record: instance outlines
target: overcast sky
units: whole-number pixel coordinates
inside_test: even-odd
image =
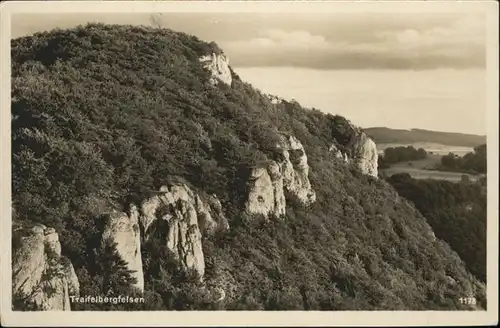
[[[400,69],[445,68],[480,68],[485,66],[485,19],[481,14],[453,13],[416,13],[412,14],[384,13],[268,14],[243,14],[166,13],[154,16],[165,27],[193,34],[207,41],[216,41],[230,57],[234,67],[290,66],[323,69],[361,69],[372,68],[376,69],[393,68]],[[94,21],[109,23],[151,24],[151,15],[145,14],[68,14],[46,15],[24,15],[18,19],[13,18],[12,31],[13,37],[24,35],[56,27],[67,27]]]

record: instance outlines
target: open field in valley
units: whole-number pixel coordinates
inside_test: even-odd
[[[465,154],[466,147],[456,147],[451,146],[440,145],[437,148],[434,144],[432,148],[424,148],[428,152],[433,151],[433,153],[428,153],[427,158],[421,160],[400,162],[401,163],[392,164],[390,168],[386,169],[381,169],[382,174],[389,176],[400,173],[409,173],[413,178],[420,179],[431,179],[446,180],[455,182],[459,182],[464,174],[465,173],[432,170],[432,168],[439,164],[442,156],[448,154],[449,152],[453,152],[461,156]],[[390,147],[405,146],[409,145],[391,144],[382,144],[381,146],[377,145],[379,152],[383,154],[383,149]],[[475,182],[480,176],[476,175],[467,174],[471,180]],[[425,144],[413,144],[410,146],[421,148]],[[455,152],[459,148],[460,148],[461,152]],[[436,149],[440,150],[437,155]]]

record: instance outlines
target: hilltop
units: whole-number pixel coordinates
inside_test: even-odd
[[[456,146],[469,147],[473,148],[486,143],[486,136],[482,136],[470,134],[457,133],[433,131],[420,129],[402,130],[404,129],[392,129],[384,127],[373,127],[363,129],[367,135],[372,138],[378,143],[399,143],[403,144],[420,143],[424,142],[429,143],[434,143],[452,146]]]
[[[302,107],[299,103],[265,95],[240,79],[222,50],[191,35],[150,27],[91,24],[67,30],[55,30],[12,40],[12,123],[13,289],[16,309],[113,310],[404,310],[469,310],[486,308],[485,285],[472,275],[455,251],[437,237],[421,213],[386,181],[377,178],[377,146],[363,131],[345,118]],[[69,304],[68,295],[126,295],[145,295],[146,304]],[[477,305],[461,305],[459,298],[475,294]]]

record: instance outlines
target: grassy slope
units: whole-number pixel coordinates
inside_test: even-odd
[[[390,168],[379,170],[385,175],[389,176],[400,173],[409,173],[413,177],[419,179],[433,179],[446,180],[454,182],[460,181],[465,173],[456,172],[440,171],[434,170],[441,162],[441,155],[428,154],[426,159],[402,162],[391,164]],[[472,181],[476,181],[479,177],[476,175],[467,174]]]
[[[327,149],[335,138],[342,147],[350,137],[350,126],[341,118],[302,108],[298,103],[286,103],[276,106],[235,75],[232,88],[222,85],[213,88],[197,58],[209,50],[209,46],[193,37],[170,31],[138,27],[89,25],[75,29],[51,32],[14,40],[12,44],[13,180],[13,200],[17,220],[34,220],[54,227],[59,231],[64,252],[76,266],[83,293],[96,294],[102,278],[89,249],[95,228],[94,218],[103,211],[138,201],[142,195],[170,179],[182,179],[198,190],[218,194],[232,224],[231,232],[204,239],[208,281],[225,285],[228,297],[217,309],[463,309],[457,298],[473,292],[483,303],[484,293],[456,254],[442,241],[431,242],[431,229],[422,215],[385,182],[366,177],[336,161]],[[286,222],[263,223],[240,212],[245,169],[272,158],[277,131],[291,132],[302,141],[309,159],[311,181],[319,199],[310,209],[303,208],[292,201],[288,203]],[[157,308],[199,309],[215,307],[201,300],[189,279],[178,278],[156,245],[146,255],[156,266],[145,264],[146,292]],[[453,277],[457,283],[451,284],[447,276]]]

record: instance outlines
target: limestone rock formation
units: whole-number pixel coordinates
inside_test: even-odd
[[[223,207],[217,195],[213,194],[208,196],[206,200],[208,207],[207,206],[209,217],[205,216],[204,218],[202,215],[202,219],[200,223],[202,233],[206,233],[208,234],[212,233],[216,229],[227,230],[230,228],[228,220],[224,214]],[[211,217],[213,223],[207,226],[205,222],[210,220]],[[202,200],[198,198],[199,202]],[[216,218],[215,220],[212,218]]]
[[[68,292],[69,296],[77,296],[79,295],[80,285],[76,273],[72,264],[69,260],[65,261],[64,260],[63,267],[64,272],[66,279],[67,277],[68,288]]]
[[[285,214],[285,208],[286,204],[284,195],[283,180],[281,173],[281,166],[275,162],[271,162],[268,167],[258,168],[254,168],[251,173],[249,180],[249,188],[246,208],[249,213],[256,214],[261,214],[267,217],[270,216],[279,217]]]
[[[249,213],[256,214],[261,214],[268,216],[280,217],[284,215],[286,210],[285,190],[295,196],[302,204],[307,205],[316,201],[316,195],[308,179],[309,169],[306,155],[303,147],[299,140],[292,136],[282,136],[281,142],[276,146],[282,158],[280,162],[270,161],[266,167],[254,168],[251,172],[249,179],[248,194],[248,198],[246,204],[246,208]]]
[[[280,217],[286,214],[286,202],[284,190],[283,167],[277,163],[273,161],[269,162],[268,171],[270,176],[273,192],[274,204],[273,202],[274,207],[273,216]]]
[[[121,257],[127,264],[127,268],[133,271],[132,276],[136,278],[137,282],[134,286],[140,290],[141,292],[144,291],[144,279],[142,263],[141,248],[141,241],[138,217],[138,212],[135,206],[131,206],[130,215],[122,212],[115,212],[104,215],[105,223],[105,227],[101,237],[103,242],[103,244],[108,241],[116,244],[116,250]]]
[[[378,154],[375,142],[367,136],[364,132],[360,132],[354,140],[351,147],[353,155],[353,162],[355,163],[362,173],[370,175],[378,178]]]
[[[329,151],[333,152],[338,160],[342,161],[346,164],[353,164],[364,174],[370,175],[374,177],[378,177],[378,151],[375,142],[370,138],[359,128],[349,123],[353,134],[349,141],[345,147],[350,153],[350,155],[340,150],[334,142],[330,147]]]
[[[349,159],[348,155],[340,150],[338,148],[335,144],[332,144],[329,149],[330,152],[333,152],[336,158],[337,159],[347,164],[350,162]]]
[[[229,58],[222,53],[218,54],[216,52],[212,52],[212,54],[208,54],[200,57],[199,60],[204,66],[204,68],[210,71],[211,75],[210,81],[213,85],[217,85],[221,81],[229,86],[233,85],[232,84],[232,78],[231,71],[229,67]]]
[[[201,234],[211,234],[218,229],[226,230],[229,229],[229,224],[223,212],[222,205],[216,195],[211,195],[206,197],[206,201],[202,201],[199,195],[194,196],[195,201],[195,205],[198,216],[198,221]]]
[[[72,265],[70,261],[61,256],[61,246],[58,235],[53,228],[48,228],[43,225],[36,225],[31,228],[23,228],[13,232],[16,245],[13,249],[12,274],[13,298],[15,306],[21,310],[32,309],[48,311],[53,310],[71,311],[70,296],[79,296],[79,283]]]
[[[285,100],[284,99],[278,96],[270,94],[266,94],[267,98],[271,101],[271,103],[276,105],[281,103]]]
[[[186,185],[163,186],[157,194],[142,203],[140,211],[140,220],[146,240],[153,235],[159,235],[164,238],[165,245],[176,257],[184,268],[194,269],[202,278],[205,270],[204,254],[202,248],[202,232],[208,234],[219,228],[229,228],[228,223],[222,212],[222,206],[216,197],[212,195],[206,203]]]
[[[308,177],[309,171],[309,167],[304,148],[300,141],[293,136],[283,136],[281,145],[278,147],[282,149],[282,153],[284,157],[284,161],[282,165],[283,179],[283,183],[286,190],[297,197],[305,205],[315,202],[316,198],[316,194],[312,188]]]

